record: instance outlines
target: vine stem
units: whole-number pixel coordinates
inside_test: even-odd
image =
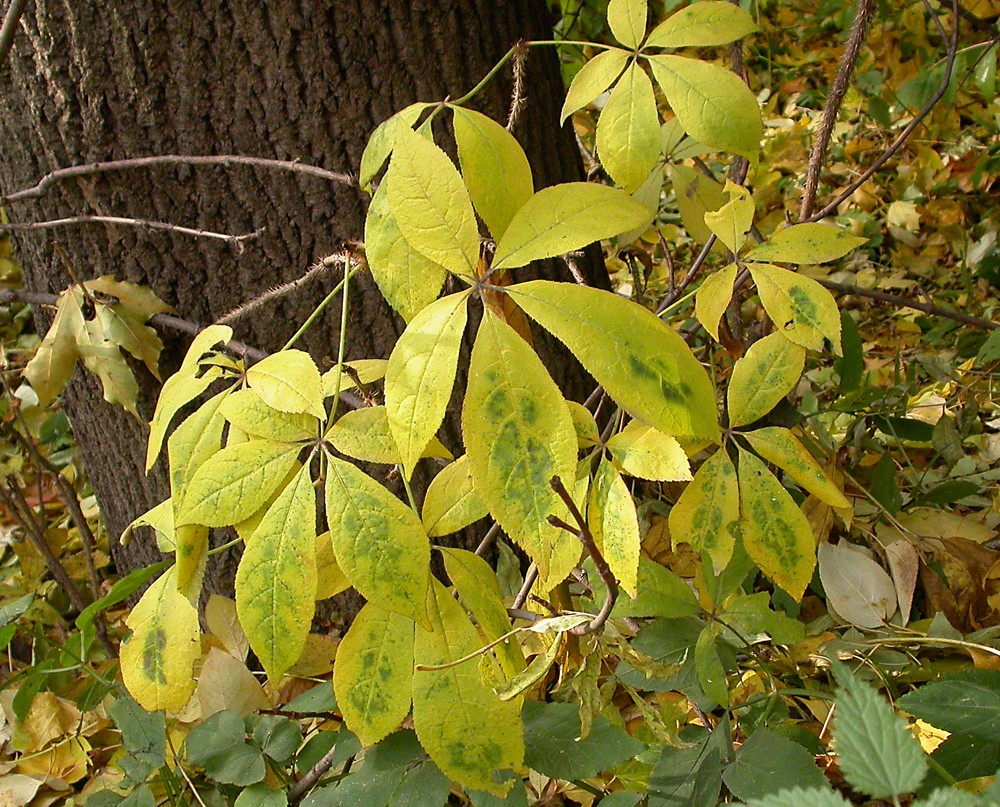
[[[19,21],[27,4],[27,0],[12,0],[0,28],[0,62],[4,61],[11,50]]]
[[[0,223],[0,232],[30,232],[83,224],[103,224],[169,232],[199,238],[222,240],[242,250],[243,242],[257,237],[264,231],[263,227],[253,232],[239,235],[190,228],[168,222],[115,216],[93,215],[77,215],[58,219],[21,223]]]

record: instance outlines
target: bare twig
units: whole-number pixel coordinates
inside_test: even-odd
[[[27,232],[92,223],[124,226],[171,232],[196,237],[222,240],[241,248],[244,241],[255,238],[261,234],[263,228],[247,234],[234,235],[210,231],[193,229],[172,223],[123,217],[96,215],[81,215],[58,219],[25,223],[0,223],[0,232]]]
[[[952,3],[954,26],[947,45],[944,75],[941,83],[931,98],[879,157],[830,203],[804,220],[811,222],[817,221],[831,214],[898,152],[946,93],[951,80],[958,48],[958,24],[957,0]],[[924,0],[929,12],[936,24],[941,26],[937,16]]]
[[[843,100],[869,28],[877,9],[875,0],[857,0],[855,19],[834,81],[823,110],[821,121],[809,158],[807,178],[798,218],[803,221],[808,218],[814,204],[821,171],[834,126],[840,111]]]
[[[819,283],[829,289],[838,293],[856,295],[920,311],[933,316],[938,316],[956,321],[979,329],[992,330],[1000,328],[1000,323],[969,315],[941,308],[932,304],[913,300],[902,296],[831,281],[824,279],[818,279]]]
[[[673,291],[668,293],[657,309],[658,315],[667,309],[683,295],[689,285],[693,282],[716,242],[718,237],[712,234],[694,261],[686,274],[676,285]]]
[[[489,547],[493,544],[500,532],[500,526],[498,522],[494,522],[476,549],[474,554],[478,556],[483,556]]]
[[[516,610],[520,609],[526,601],[530,593],[531,589],[538,577],[538,569],[536,564],[532,563],[527,571],[521,588],[515,597],[512,604],[512,609]]]
[[[323,757],[297,782],[289,790],[287,796],[289,803],[294,803],[301,799],[330,769],[337,751],[336,742]]]
[[[3,62],[7,57],[12,47],[18,24],[28,1],[26,0],[12,0],[0,28],[0,62]]]
[[[75,177],[160,166],[178,166],[182,165],[231,167],[236,166],[249,166],[302,174],[337,183],[356,186],[356,182],[349,175],[294,161],[261,158],[238,155],[161,155],[110,161],[96,162],[57,169],[47,174],[34,186],[0,197],[0,205],[42,196],[53,184]]]
[[[567,507],[572,517],[577,523],[576,527],[568,524],[555,516],[548,516],[549,523],[576,535],[594,562],[599,576],[606,587],[606,595],[604,605],[592,621],[569,631],[575,635],[584,635],[595,632],[603,627],[609,617],[617,599],[619,590],[618,582],[596,544],[588,524],[558,476],[554,476],[550,481],[550,485]]]

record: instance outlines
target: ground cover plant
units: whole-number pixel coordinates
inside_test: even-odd
[[[1000,598],[996,309],[998,216],[989,193],[997,177],[996,11],[988,4],[803,3],[564,3],[553,40],[520,41],[465,95],[410,104],[377,126],[348,180],[369,195],[363,238],[316,265],[331,281],[281,350],[269,354],[236,340],[238,324],[195,326],[144,286],[75,268],[76,282],[56,296],[18,292],[14,238],[51,223],[6,223],[0,265],[8,282],[3,407],[5,552],[0,637],[7,659],[1,696],[7,752],[0,789],[10,804],[467,805],[984,804],[1000,801]],[[59,398],[79,365],[98,379],[105,401],[142,419],[141,373],[164,379],[148,423],[145,471],[166,460],[170,494],[117,536],[105,533]],[[560,118],[574,129],[590,178],[537,189],[528,157],[511,131],[533,96],[525,64],[556,47],[567,84]],[[405,326],[388,355],[350,359],[350,309],[368,276]],[[589,398],[567,399],[539,354],[547,333],[593,377]],[[109,555],[114,541],[154,541],[165,559],[116,577]],[[142,170],[140,160],[58,171],[2,198],[12,218],[18,202],[83,172]],[[337,312],[340,338],[327,357],[302,350],[303,339],[328,308]],[[495,121],[474,104],[508,70],[513,77],[509,120]],[[209,562],[239,546],[232,597],[205,587]],[[332,623],[316,604],[351,589],[365,602],[348,622]],[[592,243],[601,242],[611,288],[585,284],[579,267]],[[161,373],[163,337],[171,328],[193,332],[172,374]],[[526,266],[551,258],[566,263],[568,280],[524,279]],[[52,325],[36,337],[26,304],[50,308]],[[293,282],[251,302],[264,307],[309,287]],[[251,239],[255,236],[188,231],[189,238]],[[459,419],[460,443],[441,430],[448,417]]]

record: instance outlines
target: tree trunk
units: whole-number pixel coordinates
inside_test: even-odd
[[[356,171],[367,137],[379,122],[411,102],[456,97],[468,91],[519,38],[549,38],[545,0],[327,0],[323,2],[236,0],[185,4],[183,14],[160,0],[36,0],[26,11],[8,64],[0,65],[5,104],[0,120],[0,192],[26,188],[51,169],[75,164],[160,154],[236,154],[300,161],[343,172]],[[239,249],[221,242],[170,233],[94,225],[23,234],[16,243],[28,290],[59,292],[73,281],[107,274],[149,286],[184,318],[208,323],[274,285],[299,277],[317,260],[362,237],[365,201],[359,190],[300,175],[249,168],[161,167],[86,177],[58,184],[43,198],[11,207],[10,220],[26,222],[83,214],[127,216],[234,234],[266,229]],[[168,495],[165,471],[159,466],[147,477],[142,473],[147,428],[102,400],[98,382],[78,372],[63,398],[110,536],[114,539],[132,519]],[[554,53],[533,48],[527,67],[528,104],[516,131],[531,160],[537,187],[580,177],[579,157],[569,132],[556,126],[562,86]],[[361,275],[353,286],[347,358],[386,357],[404,325],[383,301],[369,277]],[[236,338],[266,350],[281,346],[336,280],[334,273],[234,323]],[[322,362],[336,357],[339,310],[327,313],[308,333],[303,346]],[[509,104],[509,80],[501,76],[472,104],[502,122]],[[158,559],[152,540],[113,547],[120,573]],[[567,394],[580,396],[586,379],[578,367],[563,360],[553,365]],[[149,416],[156,394],[155,381],[144,378],[142,411]],[[164,359],[168,372],[184,347],[177,343]],[[596,263],[589,265],[593,282],[603,285]],[[552,264],[534,271],[553,276],[561,270]],[[42,311],[37,324],[44,328],[50,315]]]

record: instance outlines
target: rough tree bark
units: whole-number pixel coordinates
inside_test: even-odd
[[[28,6],[9,62],[0,66],[5,105],[0,118],[0,193],[28,186],[53,168],[86,162],[161,154],[239,154],[307,162],[338,171],[356,171],[365,141],[376,124],[410,102],[462,95],[521,37],[548,38],[550,29],[544,0],[327,0],[323,2],[236,0],[168,4],[160,0],[36,0]],[[63,183],[38,200],[10,209],[11,220],[25,222],[89,213],[152,219],[234,234],[267,228],[241,251],[229,245],[174,234],[92,225],[17,237],[17,250],[29,290],[59,291],[72,282],[68,270],[81,279],[107,274],[149,285],[183,317],[207,323],[273,285],[297,278],[315,261],[363,234],[364,198],[356,189],[297,175],[246,168],[179,168],[172,167],[95,176]],[[110,536],[116,536],[133,518],[167,495],[164,469],[142,474],[146,427],[102,401],[97,381],[78,372],[64,400]],[[527,74],[528,104],[516,133],[527,150],[538,187],[580,177],[580,159],[569,133],[556,125],[562,87],[554,54],[546,50],[531,53]],[[348,341],[349,358],[386,356],[403,327],[365,276],[355,284]],[[280,347],[337,278],[333,275],[235,324],[236,338],[265,349]],[[304,346],[322,360],[336,355],[337,312],[323,318],[308,335]],[[501,77],[473,105],[503,121],[509,102],[509,81]],[[113,551],[121,572],[149,562],[157,556],[150,540]],[[562,360],[554,365],[567,394],[580,396],[585,379],[579,369]],[[143,382],[145,414],[155,400],[155,383],[148,376]],[[596,265],[589,266],[593,282],[603,284]],[[555,265],[535,270],[551,275],[560,271]]]

